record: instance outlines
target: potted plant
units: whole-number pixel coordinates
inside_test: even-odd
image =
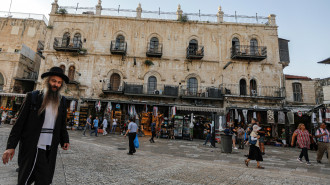
[[[190,21],[189,20],[188,16],[186,15],[180,15],[180,18],[179,16],[178,21],[179,21],[183,23]]]
[[[155,64],[150,60],[145,60],[144,64],[147,66],[150,66]]]
[[[58,14],[62,14],[63,15],[68,13],[66,9],[62,8],[60,8],[57,12]]]

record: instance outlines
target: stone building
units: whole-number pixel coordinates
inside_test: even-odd
[[[36,85],[40,64],[42,57],[43,44],[45,39],[47,26],[47,20],[44,15],[23,13],[7,13],[1,12],[0,15],[0,86],[1,107],[16,110],[21,102],[22,98],[14,98],[17,97],[24,97],[26,92],[34,90]]]
[[[128,118],[124,115],[135,116],[144,128],[147,128],[147,112],[152,112],[153,117],[158,123],[169,122],[175,114],[178,121],[174,121],[174,125],[184,130],[188,125],[179,126],[183,123],[194,122],[196,133],[202,132],[202,124],[213,121],[217,124],[223,122],[225,114],[228,121],[233,120],[235,109],[242,121],[249,122],[254,114],[262,122],[267,123],[267,110],[281,110],[284,97],[284,90],[283,68],[289,64],[287,40],[279,40],[275,16],[271,13],[270,17],[228,16],[219,8],[218,13],[213,15],[183,13],[179,4],[176,12],[171,13],[161,12],[143,11],[140,3],[136,10],[125,10],[102,8],[101,1],[95,7],[84,10],[77,8],[78,12],[74,14],[69,12],[71,7],[60,7],[55,0],[51,9],[49,24],[52,28],[48,30],[44,49],[45,63],[41,65],[40,74],[48,70],[53,66],[61,66],[70,78],[70,82],[64,91],[70,101],[74,100],[77,104],[70,102],[72,110],[80,111],[80,123],[87,114],[99,115],[103,114],[105,110],[122,123]],[[279,58],[282,51],[284,57]],[[102,111],[97,112],[98,106]]]

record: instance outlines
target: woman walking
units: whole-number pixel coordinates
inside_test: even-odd
[[[308,154],[308,149],[310,148],[310,144],[311,142],[310,137],[312,137],[312,136],[306,129],[304,124],[302,123],[301,122],[298,126],[298,127],[294,132],[292,138],[291,145],[294,146],[294,142],[296,135],[297,137],[297,142],[299,146],[302,150],[300,154],[298,159],[297,160],[302,163],[303,163],[302,158],[304,155],[306,162],[307,165],[311,165],[309,161]]]
[[[249,141],[250,147],[249,152],[248,159],[245,160],[245,163],[247,167],[248,167],[250,160],[256,160],[257,162],[257,168],[262,169],[264,169],[264,167],[260,166],[260,161],[263,161],[262,155],[259,146],[259,140],[260,136],[258,134],[258,130],[260,130],[260,127],[258,125],[254,125],[253,128],[253,129],[249,137]]]

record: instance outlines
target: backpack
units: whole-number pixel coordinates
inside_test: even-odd
[[[37,91],[32,91],[31,95],[32,93],[32,98],[31,103],[30,110],[36,111],[38,109],[37,106],[37,99],[40,92],[41,91],[35,90]]]
[[[251,136],[249,136],[249,143],[253,145],[255,145],[257,142],[257,140],[252,141],[251,138]]]

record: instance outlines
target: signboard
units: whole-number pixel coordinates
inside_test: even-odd
[[[298,111],[297,114],[299,117],[302,117],[302,112],[300,111]]]
[[[120,104],[116,104],[116,108],[119,109],[120,109]]]

